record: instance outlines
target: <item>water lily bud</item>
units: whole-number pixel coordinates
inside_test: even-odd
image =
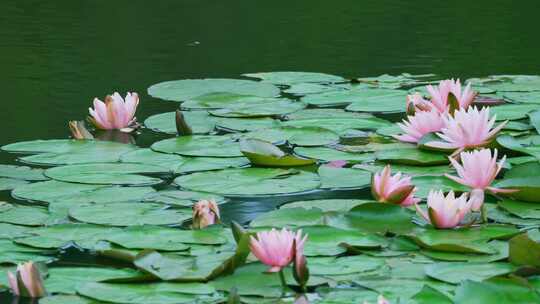
[[[46,293],[41,274],[39,270],[33,262],[29,262],[22,264],[18,264],[16,272],[17,273],[7,272],[9,284],[14,295],[23,297],[38,298],[44,297]]]
[[[420,200],[414,197],[414,192],[416,191],[416,187],[411,184],[411,178],[407,176],[402,176],[400,172],[392,176],[390,166],[386,166],[382,171],[377,173],[372,176],[372,195],[377,201],[401,205],[402,206],[409,206],[419,201]]]
[[[210,225],[216,224],[220,222],[220,215],[218,206],[214,199],[209,200],[201,200],[194,204],[193,209],[193,223],[192,225],[193,229],[202,229]]]
[[[176,123],[176,127],[178,135],[185,136],[190,135],[193,133],[192,129],[188,124],[181,110],[176,110],[175,121]]]
[[[296,245],[296,239],[293,246],[295,252],[295,256],[293,264],[293,275],[296,281],[301,287],[304,290],[309,279],[309,270],[307,266],[307,261],[303,253],[303,243],[301,248]]]

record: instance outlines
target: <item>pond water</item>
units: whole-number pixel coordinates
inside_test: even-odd
[[[369,1],[345,0],[337,2],[319,1],[210,1],[206,0],[166,1],[80,1],[52,2],[7,0],[0,3],[0,58],[3,108],[0,112],[1,145],[23,140],[65,138],[69,136],[67,121],[84,119],[93,98],[103,96],[113,91],[136,91],[142,96],[137,116],[141,122],[150,115],[174,110],[178,104],[151,98],[146,91],[149,86],[160,81],[187,78],[238,78],[241,73],[272,71],[308,71],[328,73],[350,78],[409,72],[414,74],[437,73],[441,78],[452,77],[466,78],[494,74],[540,74],[540,41],[538,37],[538,0],[513,2],[501,0],[481,1]],[[267,208],[255,202],[247,202],[228,211],[230,217],[246,219]],[[137,138],[137,145],[147,146],[163,137],[147,132]],[[16,157],[1,151],[0,163],[12,163]],[[1,198],[8,201],[9,195],[3,191]],[[0,304],[10,298],[0,296]],[[338,194],[346,197],[354,194]]]

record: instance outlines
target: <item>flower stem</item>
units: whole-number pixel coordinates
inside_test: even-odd
[[[484,224],[488,222],[487,213],[487,209],[485,204],[482,204],[481,211],[481,217],[482,221]]]
[[[283,269],[282,268],[279,272],[279,275],[282,286],[282,296],[284,296],[287,288],[287,285],[284,274]]]

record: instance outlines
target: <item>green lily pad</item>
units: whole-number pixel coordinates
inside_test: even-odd
[[[441,176],[447,173],[451,173],[450,167],[446,165],[436,166],[412,166],[406,165],[392,164],[391,168],[393,172],[400,172],[407,175],[412,176]],[[372,164],[358,164],[353,167],[355,168],[368,171],[372,173],[375,173],[383,170],[386,164],[377,162]]]
[[[213,294],[214,290],[211,286],[201,283],[161,283],[127,284],[96,283],[92,282],[77,286],[77,293],[96,300],[110,303],[131,304],[173,304],[192,303],[198,300],[203,301],[216,301],[220,300],[219,296]]]
[[[39,300],[39,304],[103,304],[103,302],[98,302],[91,299],[86,298],[76,295],[67,295],[57,294],[59,295],[55,295],[44,297]]]
[[[415,304],[430,304],[434,303],[445,304],[453,304],[452,300],[448,296],[434,288],[426,285],[420,291],[411,298]]]
[[[2,149],[9,152],[26,153],[40,153],[40,154],[21,157],[20,160],[27,163],[45,165],[58,165],[101,162],[114,162],[118,160],[122,154],[136,149],[135,145],[124,144],[106,141],[84,140],[69,140],[40,140],[21,142],[3,146]]]
[[[135,270],[127,268],[86,267],[52,267],[48,269],[48,276],[45,282],[45,288],[50,293],[75,294],[77,285],[89,282],[99,282],[111,280],[122,280],[131,279],[142,275],[141,273]]]
[[[321,179],[321,188],[327,188],[331,189],[342,188],[366,188],[370,186],[371,182],[371,173],[362,170],[347,168],[336,168],[329,166],[324,165],[319,167],[318,172]]]
[[[463,282],[456,290],[454,299],[454,303],[459,304],[473,304],[496,303],[504,304],[521,303],[536,303],[540,302],[540,297],[534,289],[516,280],[511,280],[498,278],[482,282],[468,281]]]
[[[146,148],[132,151],[122,155],[119,161],[126,163],[134,163],[147,165],[152,166],[157,166],[163,168],[169,169],[169,171],[174,172],[178,166],[182,165],[186,160],[186,159],[179,155],[156,152],[150,149]]]
[[[358,163],[373,160],[374,158],[373,154],[367,153],[358,153],[346,152],[326,147],[296,147],[294,150],[295,154],[305,157],[310,158],[316,159],[324,161],[331,161],[342,160],[353,163]]]
[[[504,98],[510,100],[515,103],[531,103],[540,104],[540,91],[533,91],[531,92],[504,92],[502,95]]]
[[[393,163],[406,165],[421,166],[429,166],[447,164],[449,163],[448,157],[446,154],[430,151],[426,151],[415,148],[409,148],[405,149],[381,150],[375,153],[375,157],[381,161]]]
[[[283,92],[294,95],[298,96],[302,96],[310,94],[316,94],[334,91],[346,90],[346,86],[335,86],[313,83],[296,83],[291,85],[288,89],[284,90]]]
[[[520,200],[530,202],[540,202],[540,196],[539,198],[540,188],[540,176],[527,176],[529,177],[507,178],[494,184],[495,187],[499,188],[503,188],[516,189],[520,191],[508,194],[508,196],[516,200]]]
[[[390,113],[394,113],[405,112],[406,99],[405,96],[407,94],[400,94],[402,95],[380,96],[367,98],[364,100],[352,103],[348,106],[347,106],[346,110],[350,111],[361,112],[371,112]]]
[[[430,190],[441,190],[444,192],[454,191],[455,192],[465,192],[469,191],[469,188],[445,177],[446,176],[414,176],[411,183],[417,187],[417,191],[415,192],[415,196],[422,198],[427,198],[428,194]]]
[[[504,260],[508,258],[509,254],[509,247],[507,242],[503,241],[493,240],[487,244],[497,252],[493,254],[483,254],[461,253],[441,251],[427,250],[422,250],[421,253],[426,256],[432,259],[436,260],[452,262],[458,261],[459,262],[465,262],[488,263]]]
[[[15,198],[32,201],[40,201],[52,203],[67,201],[74,204],[81,203],[101,203],[131,201],[139,201],[147,195],[156,191],[150,187],[136,187],[128,188],[117,186],[89,185],[54,181],[49,181],[34,183],[18,187],[11,193]]]
[[[498,136],[496,140],[498,144],[508,149],[516,151],[533,156],[540,161],[540,137],[535,135],[536,136],[530,136],[522,138],[515,138],[509,135],[502,135]]]
[[[358,230],[346,230],[328,226],[307,226],[301,228],[304,234],[308,234],[308,239],[305,244],[304,253],[308,256],[334,256],[346,252],[346,247],[340,244],[348,244],[348,245],[366,249],[378,249],[386,246],[387,242],[384,238],[373,234],[359,232]]]
[[[232,105],[233,106],[236,104],[248,104],[252,102],[257,103],[269,102],[273,102],[277,100],[277,98],[269,97],[261,97],[249,95],[242,95],[231,93],[210,93],[208,94],[199,96],[188,100],[182,103],[181,106],[182,109],[219,109],[228,107]]]
[[[231,118],[245,118],[277,116],[284,115],[295,112],[302,109],[306,106],[304,103],[292,101],[285,99],[277,99],[274,101],[265,100],[257,101],[253,101],[246,103],[239,103],[230,105],[227,107],[214,110],[209,110],[209,113],[215,116]]]
[[[320,225],[324,224],[324,213],[319,209],[288,208],[284,208],[264,213],[255,218],[250,224],[251,227],[294,227],[307,226]]]
[[[33,229],[27,233],[27,236],[16,239],[16,243],[38,248],[51,249],[57,249],[68,245],[73,242],[78,246],[89,249],[94,248],[97,242],[109,235],[118,232],[118,228],[109,227],[85,224],[79,224],[72,223],[68,224],[61,224]]]
[[[374,116],[370,114],[366,113],[349,112],[342,109],[326,108],[308,108],[284,116],[283,118],[288,121],[299,120],[327,119],[367,119],[374,118]]]
[[[180,224],[184,221],[191,218],[191,210],[167,209],[161,204],[147,203],[111,203],[109,204],[94,204],[78,205],[69,209],[69,216],[81,222],[103,225],[114,226],[160,225],[167,225]]]
[[[243,74],[243,76],[260,79],[265,82],[282,85],[287,85],[299,83],[336,83],[343,82],[347,81],[347,80],[339,76],[329,74],[313,72],[280,71],[278,72],[269,72],[249,73]]]
[[[412,239],[420,246],[428,249],[449,252],[468,253],[491,254],[497,253],[496,249],[488,244],[488,241],[495,239],[509,238],[518,233],[520,231],[513,226],[497,225],[487,225],[479,227],[456,229],[452,230],[424,229],[417,230],[407,235]]]
[[[229,93],[241,95],[251,95],[261,97],[273,97],[279,95],[279,89],[275,86],[271,84],[246,80],[230,79],[185,79],[183,80],[167,81],[152,85],[148,89],[148,94],[154,97],[170,101],[184,101],[208,94],[213,93]]]
[[[367,232],[378,232],[382,233],[391,232],[398,234],[405,234],[415,227],[412,221],[413,212],[400,206],[386,203],[373,202],[359,205],[353,208],[342,217],[330,222],[330,225],[347,229],[352,229]]]
[[[28,184],[28,182],[24,180],[8,178],[1,178],[0,176],[0,191],[9,190],[11,190],[23,185]]]
[[[391,123],[387,121],[378,118],[372,117],[374,118],[332,118],[300,119],[286,121],[282,123],[283,126],[302,127],[320,127],[339,133],[352,129],[365,130],[374,130],[391,125]]]
[[[8,165],[0,164],[0,178],[9,178],[22,180],[33,181],[42,181],[47,179],[43,174],[43,169],[27,167],[28,166],[22,166]]]
[[[339,136],[332,131],[318,127],[279,127],[281,128],[262,129],[246,133],[239,135],[240,138],[246,138],[257,139],[273,143],[281,143],[287,141],[292,144],[302,146],[321,146],[337,142],[339,140]]]
[[[242,196],[282,194],[298,192],[315,189],[319,186],[320,182],[317,174],[291,169],[287,170],[281,169],[257,168],[247,168],[245,169],[228,169],[219,171],[205,172],[200,172],[182,176],[175,179],[174,183],[185,189],[204,192],[214,193],[226,196]]]
[[[401,100],[401,105],[403,109],[405,106],[405,97],[408,93],[406,91],[386,89],[376,89],[357,88],[349,90],[329,92],[304,96],[301,100],[307,104],[319,107],[340,106],[346,106],[352,104],[368,103],[372,100],[378,98],[391,98],[395,96],[399,96]]]
[[[488,218],[493,221],[497,223],[504,224],[510,224],[514,225],[518,227],[525,227],[534,226],[538,225],[538,220],[532,219],[524,219],[513,215],[499,208],[494,204],[485,203],[487,211]]]
[[[540,205],[525,202],[510,200],[504,200],[497,203],[499,207],[521,218],[530,219],[540,219]]]
[[[38,262],[49,263],[57,259],[52,254],[52,252],[44,251],[34,248],[26,246],[19,245],[14,243],[10,240],[0,239],[0,264],[8,264],[15,265],[29,261]]]
[[[223,197],[218,195],[201,192],[182,191],[174,190],[163,190],[153,193],[151,193],[144,198],[144,202],[153,202],[182,207],[191,208],[196,201],[205,200],[213,200],[219,205],[223,204],[229,201]]]
[[[281,209],[298,208],[308,209],[319,209],[325,212],[331,211],[344,212],[348,211],[354,207],[359,205],[370,201],[363,200],[349,199],[322,199],[320,200],[298,201],[287,203],[279,207]]]
[[[31,230],[32,228],[27,226],[17,225],[5,223],[0,223],[0,239],[13,239],[20,236],[24,235],[27,231]]]
[[[540,267],[540,232],[536,229],[534,230],[530,230],[523,233],[512,238],[509,242],[509,261],[516,265],[524,265]]]
[[[451,263],[438,263],[426,266],[425,270],[427,275],[433,278],[453,284],[458,284],[462,281],[468,280],[477,281],[482,281],[496,276],[505,275],[514,272],[517,268],[511,264],[499,262],[497,263],[474,263],[468,262],[464,263],[455,262]]]
[[[249,166],[250,162],[246,157],[184,157],[184,162],[182,163],[175,169],[174,173],[181,174],[203,171],[208,171],[225,169],[230,168],[237,168]]]
[[[502,106],[491,107],[490,114],[495,117],[495,114],[498,121],[511,120],[518,120],[524,118],[526,118],[528,113],[538,109],[538,104],[507,104]]]
[[[5,203],[0,202],[0,222],[20,225],[31,226],[40,226],[45,224],[49,218],[49,214],[46,208],[38,207],[33,207],[17,205],[13,205]]]
[[[150,177],[137,174],[138,173],[145,173],[149,174],[166,173],[168,169],[152,165],[124,163],[97,163],[95,164],[87,164],[71,165],[52,168],[45,171],[45,175],[57,181],[70,182],[86,184],[119,185],[128,185],[147,186],[162,183],[162,179]]]
[[[214,117],[210,116],[206,111],[181,111],[187,123],[191,128],[194,134],[206,134],[211,132],[214,130],[216,122]],[[158,114],[148,117],[144,122],[146,127],[154,131],[169,134],[177,134],[176,121],[176,112],[167,112],[165,113]]]
[[[309,259],[309,265],[310,275],[341,275],[371,271],[373,271],[386,265],[383,259],[375,258],[363,255],[353,256],[335,258],[337,257],[313,257]]]
[[[250,161],[254,165],[270,167],[288,167],[309,165],[315,163],[316,161],[312,159],[301,158],[294,155],[288,155],[279,148],[268,142],[255,139],[242,139],[240,142],[241,151]]]
[[[226,237],[214,230],[183,230],[175,228],[171,228],[155,226],[133,226],[125,229],[118,233],[109,236],[103,239],[129,249],[151,249],[165,251],[178,251],[187,250],[190,244],[217,245],[223,244],[227,242]]]
[[[151,149],[158,152],[183,155],[184,156],[195,156],[218,157],[235,157],[242,156],[239,146],[230,136],[212,136],[195,135],[191,136],[184,136],[167,139],[156,142],[151,146]]]

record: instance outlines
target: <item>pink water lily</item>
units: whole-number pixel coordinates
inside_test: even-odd
[[[416,143],[425,135],[432,132],[436,132],[440,131],[445,126],[445,122],[441,114],[436,111],[419,111],[413,116],[408,116],[408,120],[403,120],[403,123],[396,124],[403,130],[404,134],[400,135],[395,135],[394,138],[404,142]]]
[[[443,116],[443,120],[445,121],[445,125],[437,135],[443,140],[441,141],[434,141],[426,143],[425,146],[438,149],[447,150],[453,150],[457,149],[456,154],[466,149],[482,147],[489,144],[493,140],[497,134],[505,125],[506,121],[493,128],[495,123],[496,118],[495,114],[490,120],[489,107],[479,110],[474,106],[467,109],[461,109],[455,112],[454,116],[448,115]]]
[[[42,277],[38,269],[33,262],[26,262],[28,263],[19,264],[15,274],[9,271],[7,272],[8,280],[11,290],[14,295],[19,296],[34,298],[39,298],[44,297],[46,293]]]
[[[96,128],[105,130],[120,129],[126,129],[130,130],[134,128],[136,124],[135,112],[139,103],[139,98],[137,93],[132,93],[128,92],[126,95],[125,100],[121,97],[119,93],[115,92],[112,96],[110,95],[106,96],[104,103],[96,97],[93,102],[94,108],[89,108],[89,114],[90,112],[89,120]]]
[[[252,253],[263,263],[269,266],[268,272],[278,272],[291,263],[297,255],[303,255],[304,244],[308,235],[302,236],[302,231],[299,230],[295,233],[284,228],[280,230],[273,229],[269,231],[258,232],[256,238],[252,236],[250,238],[250,248]]]
[[[460,80],[448,79],[450,80],[442,80],[437,87],[430,85],[426,86],[427,91],[431,96],[431,103],[439,112],[444,113],[448,112],[450,106],[449,101],[449,94],[453,94],[458,103],[460,109],[466,109],[473,103],[475,98],[477,94],[471,90],[469,83],[463,91],[462,86]]]
[[[212,199],[208,200],[203,200],[199,201],[193,205],[193,222],[192,227],[195,229],[202,229],[210,225],[216,224],[220,222],[220,213],[219,208],[215,200]]]
[[[388,164],[381,172],[374,174],[372,178],[371,191],[373,196],[377,201],[382,202],[396,204],[404,206],[409,206],[418,202],[420,200],[414,197],[414,192],[416,191],[416,187],[411,182],[411,177],[407,176],[402,176],[401,171],[392,176],[391,173],[391,169]]]
[[[472,211],[478,211],[481,207],[484,200],[484,191],[489,191],[493,193],[509,193],[517,191],[513,189],[502,189],[491,187],[491,185],[502,168],[506,158],[504,155],[498,163],[497,160],[497,150],[495,149],[492,157],[490,149],[476,150],[478,151],[460,153],[461,164],[453,158],[449,157],[451,163],[457,172],[458,177],[447,174],[445,174],[447,177],[455,181],[472,189],[471,195],[472,205]]]
[[[471,203],[467,198],[467,194],[463,193],[460,197],[456,198],[453,191],[449,192],[445,198],[443,191],[435,191],[431,190],[428,195],[427,202],[428,212],[423,211],[416,203],[415,206],[418,213],[427,221],[437,228],[445,229],[457,227],[464,218],[471,210]]]

